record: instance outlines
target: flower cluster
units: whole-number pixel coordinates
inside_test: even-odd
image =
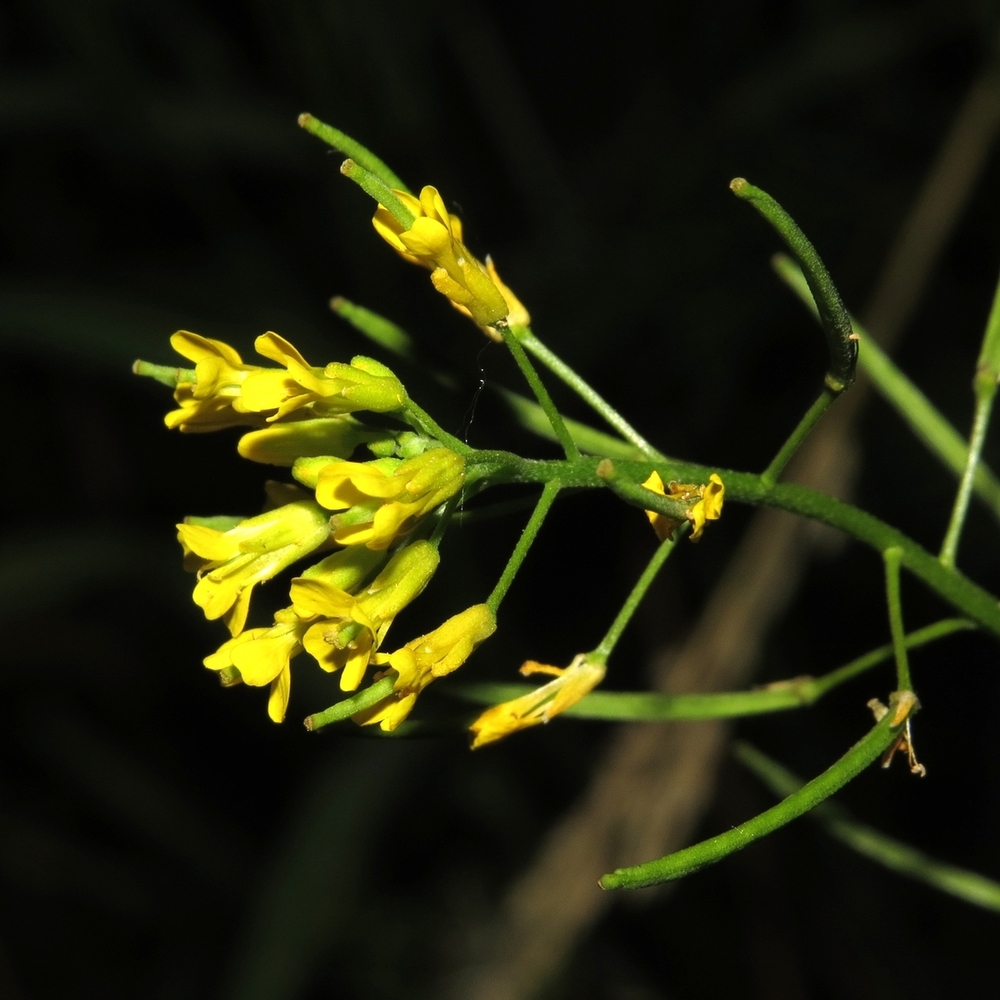
[[[173,347],[193,368],[171,368],[138,361],[134,370],[172,386],[177,407],[165,416],[167,427],[189,433],[243,427],[237,451],[248,460],[289,469],[294,482],[268,483],[265,510],[252,517],[189,517],[176,527],[186,569],[197,575],[193,598],[209,620],[222,620],[230,635],[203,663],[226,685],[269,686],[268,713],[275,722],[283,721],[290,701],[292,661],[303,654],[325,672],[337,675],[341,692],[356,692],[369,674],[372,686],[305,720],[310,728],[350,716],[358,723],[393,731],[406,719],[421,692],[436,679],[454,672],[496,630],[496,610],[556,494],[547,490],[487,603],[475,604],[391,652],[382,648],[393,621],[427,587],[439,564],[438,544],[468,484],[472,494],[493,479],[497,482],[535,481],[527,467],[500,469],[518,456],[474,451],[442,431],[410,398],[392,370],[367,356],[319,367],[310,365],[294,346],[272,331],[257,338],[254,349],[269,365],[247,364],[231,345],[182,330],[170,339]],[[432,285],[494,340],[524,339],[531,316],[500,278],[490,257],[481,262],[465,247],[462,224],[431,185],[412,195],[371,155],[366,166],[348,158],[341,169],[379,202],[372,222],[376,231],[404,260],[430,270]],[[527,661],[522,675],[547,674],[554,678],[533,691],[485,710],[471,726],[474,748],[547,721],[581,701],[604,677],[607,652],[602,645],[563,668]],[[692,541],[721,514],[725,489],[716,473],[705,485],[668,483],[654,472],[643,486],[673,501],[672,516],[646,511],[659,538],[668,539],[685,518],[693,524]],[[319,559],[290,580],[287,603],[264,625],[248,626],[255,589],[311,555]],[[389,321],[372,322],[357,308],[355,324],[381,344]],[[391,415],[414,429],[406,431],[365,423],[358,414]],[[545,400],[527,358],[519,361],[541,402]],[[364,444],[374,457],[362,462],[354,454]],[[548,414],[558,438],[557,417]]]
[[[436,545],[418,527],[458,493],[466,479],[464,458],[427,436],[364,425],[355,415],[363,411],[380,414],[402,411],[408,401],[404,387],[387,367],[367,357],[313,368],[290,343],[272,332],[257,338],[256,351],[280,367],[247,365],[230,345],[181,330],[172,339],[173,347],[196,367],[171,370],[178,407],[166,416],[167,427],[196,432],[239,426],[254,428],[240,438],[239,453],[250,460],[289,467],[298,484],[269,483],[266,510],[254,517],[188,517],[177,529],[186,568],[197,575],[193,598],[209,620],[222,619],[231,636],[203,662],[227,685],[269,686],[268,713],[275,722],[283,721],[289,703],[292,661],[304,652],[328,673],[338,672],[341,691],[356,691],[372,663],[398,677],[392,698],[357,721],[394,728],[406,717],[420,691],[435,677],[454,670],[494,628],[493,615],[478,605],[447,621],[437,630],[391,653],[379,652],[394,618],[425,589],[440,562]],[[291,580],[288,605],[275,613],[271,625],[246,628],[254,589],[311,554],[325,556]],[[378,457],[366,462],[350,460],[361,443],[368,443]]]

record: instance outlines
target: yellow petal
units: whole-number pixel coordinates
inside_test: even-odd
[[[307,362],[293,345],[278,334],[269,331],[255,339],[255,350],[260,355],[287,367],[290,360],[304,367],[309,367]]]
[[[268,715],[275,723],[281,723],[286,713],[290,695],[291,670],[287,665],[271,684],[268,702]]]
[[[237,592],[235,600],[231,606],[222,616],[224,622],[233,636],[239,635],[243,631],[248,615],[254,584],[250,584]]]
[[[451,254],[453,238],[450,229],[436,219],[426,218],[417,218],[410,229],[399,234],[399,239],[408,252],[421,259],[436,260],[444,255]]]
[[[507,321],[511,327],[526,327],[530,325],[531,321],[530,313],[513,292],[501,279],[491,258],[488,255],[485,262],[487,271],[491,279],[501,293],[508,307]]]
[[[240,405],[247,411],[257,413],[280,408],[298,397],[306,395],[306,391],[283,369],[261,369],[250,374],[241,385]]]
[[[680,522],[663,514],[654,511],[646,510],[645,512],[658,538],[661,542],[673,537],[673,533]],[[666,495],[664,485],[658,473],[654,470],[641,486],[661,495]]]
[[[357,637],[340,677],[340,688],[345,691],[353,691],[357,689],[363,678],[369,661],[372,643],[370,632],[364,631]]]
[[[183,547],[209,561],[226,561],[239,553],[238,542],[228,533],[204,526],[183,523],[177,525],[178,539]]]
[[[292,603],[298,613],[304,616],[313,615],[321,615],[327,618],[348,618],[356,602],[355,597],[324,581],[299,577],[292,581],[290,592]]]
[[[215,653],[211,654],[203,659],[204,666],[212,670],[218,671],[234,665],[232,661],[232,651],[235,646],[251,640],[269,630],[265,628],[258,628],[245,631],[239,635],[224,642]]]
[[[296,626],[278,625],[265,630],[248,641],[234,644],[230,654],[233,664],[238,669],[245,683],[252,686],[263,686],[272,682],[288,665],[292,657],[300,651],[300,634],[304,629]]]
[[[233,366],[242,366],[242,359],[236,350],[223,342],[204,337],[189,331],[181,330],[173,334],[170,339],[171,345],[176,352],[191,361],[197,362],[207,357],[220,357]]]
[[[516,731],[547,722],[581,700],[587,694],[604,678],[606,669],[603,664],[588,660],[587,654],[579,654],[570,665],[553,680],[530,693],[487,709],[469,728],[475,737],[472,744],[473,749],[498,740]],[[533,668],[546,666],[529,661]],[[522,673],[540,672],[534,669],[526,671],[522,666]],[[541,672],[549,672],[559,668],[549,668]]]

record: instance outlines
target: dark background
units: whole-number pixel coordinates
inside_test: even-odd
[[[824,363],[822,338],[768,268],[776,237],[726,186],[741,174],[778,196],[819,246],[850,307],[860,311],[967,89],[990,57],[1000,12],[992,2],[955,2],[668,4],[623,0],[586,15],[579,6],[451,0],[433,5],[302,0],[223,3],[7,0],[0,7],[0,343],[5,413],[0,635],[0,993],[3,997],[435,998],[479,949],[507,884],[530,863],[546,830],[584,789],[608,730],[568,720],[470,756],[462,736],[406,742],[304,733],[297,720],[337,699],[329,679],[300,666],[286,724],[270,724],[262,690],[221,690],[199,661],[224,638],[192,605],[172,526],[186,514],[254,513],[268,471],[237,459],[234,433],[183,437],[163,429],[169,392],[128,372],[135,356],[172,364],[167,338],[178,327],[229,340],[248,356],[259,332],[278,330],[317,364],[373,350],[325,305],[337,293],[387,314],[416,336],[429,365],[453,372],[459,389],[447,395],[420,371],[398,370],[417,399],[470,444],[553,452],[512,429],[490,386],[521,388],[509,363],[373,235],[370,201],[338,174],[339,157],[295,126],[305,109],[366,142],[414,186],[432,182],[460,209],[473,252],[490,253],[533,314],[535,330],[668,453],[741,470],[762,468],[815,393]],[[881,871],[802,822],[641,906],[613,906],[543,995],[596,998],[945,996],[995,989],[996,917]],[[925,782],[896,771],[865,774],[842,797],[862,818],[947,860],[997,876],[996,645],[973,634],[915,656]],[[465,668],[467,677],[509,679],[525,657],[561,664],[595,643],[650,551],[648,525],[606,496],[561,503],[503,609],[500,632]],[[1000,257],[1000,164],[992,157],[902,336],[896,358],[961,429],[972,417],[969,383]],[[879,560],[852,544],[813,561],[789,616],[773,631],[757,676],[766,680],[824,671],[887,639]],[[871,400],[857,426],[863,459],[857,501],[935,549],[946,525],[954,485],[883,403]],[[610,688],[644,687],[652,651],[684,637],[750,516],[734,504],[698,547],[679,550],[611,662]],[[892,687],[887,667],[805,713],[752,722],[738,731],[805,775],[826,767],[865,727],[865,700]],[[487,595],[522,522],[518,516],[448,537],[440,577],[394,630],[400,639]],[[769,795],[735,764],[727,766],[699,835],[713,834],[770,805]],[[967,573],[997,589],[997,525],[974,509],[960,556]],[[927,624],[946,610],[907,580],[907,624]],[[588,418],[578,402],[561,392],[568,414]]]

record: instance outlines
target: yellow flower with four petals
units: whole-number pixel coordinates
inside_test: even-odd
[[[234,637],[241,632],[245,624],[252,590],[256,584],[271,578],[327,541],[330,531],[328,514],[312,500],[295,501],[244,521],[226,531],[200,524],[186,523],[177,525],[179,540],[187,553],[191,553],[201,561],[193,598],[209,620],[223,618]]]
[[[238,352],[226,343],[181,330],[171,336],[172,347],[195,365],[193,382],[188,371],[180,370],[174,397],[180,408],[165,415],[166,426],[184,431],[212,431],[232,426],[259,426],[281,420],[307,406],[316,417],[347,414],[356,411],[391,412],[403,407],[407,398],[405,389],[390,369],[373,359],[358,355],[350,364],[333,363],[323,368],[311,368],[294,346],[274,332],[265,333],[254,342],[257,353],[283,366],[275,368],[244,364]]]

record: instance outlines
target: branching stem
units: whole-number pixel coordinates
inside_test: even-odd
[[[663,455],[629,424],[627,420],[577,373],[542,342],[537,337],[529,328],[519,332],[518,339],[521,345],[575,392],[614,429],[626,440],[635,446],[647,457],[654,460],[663,459]]]

